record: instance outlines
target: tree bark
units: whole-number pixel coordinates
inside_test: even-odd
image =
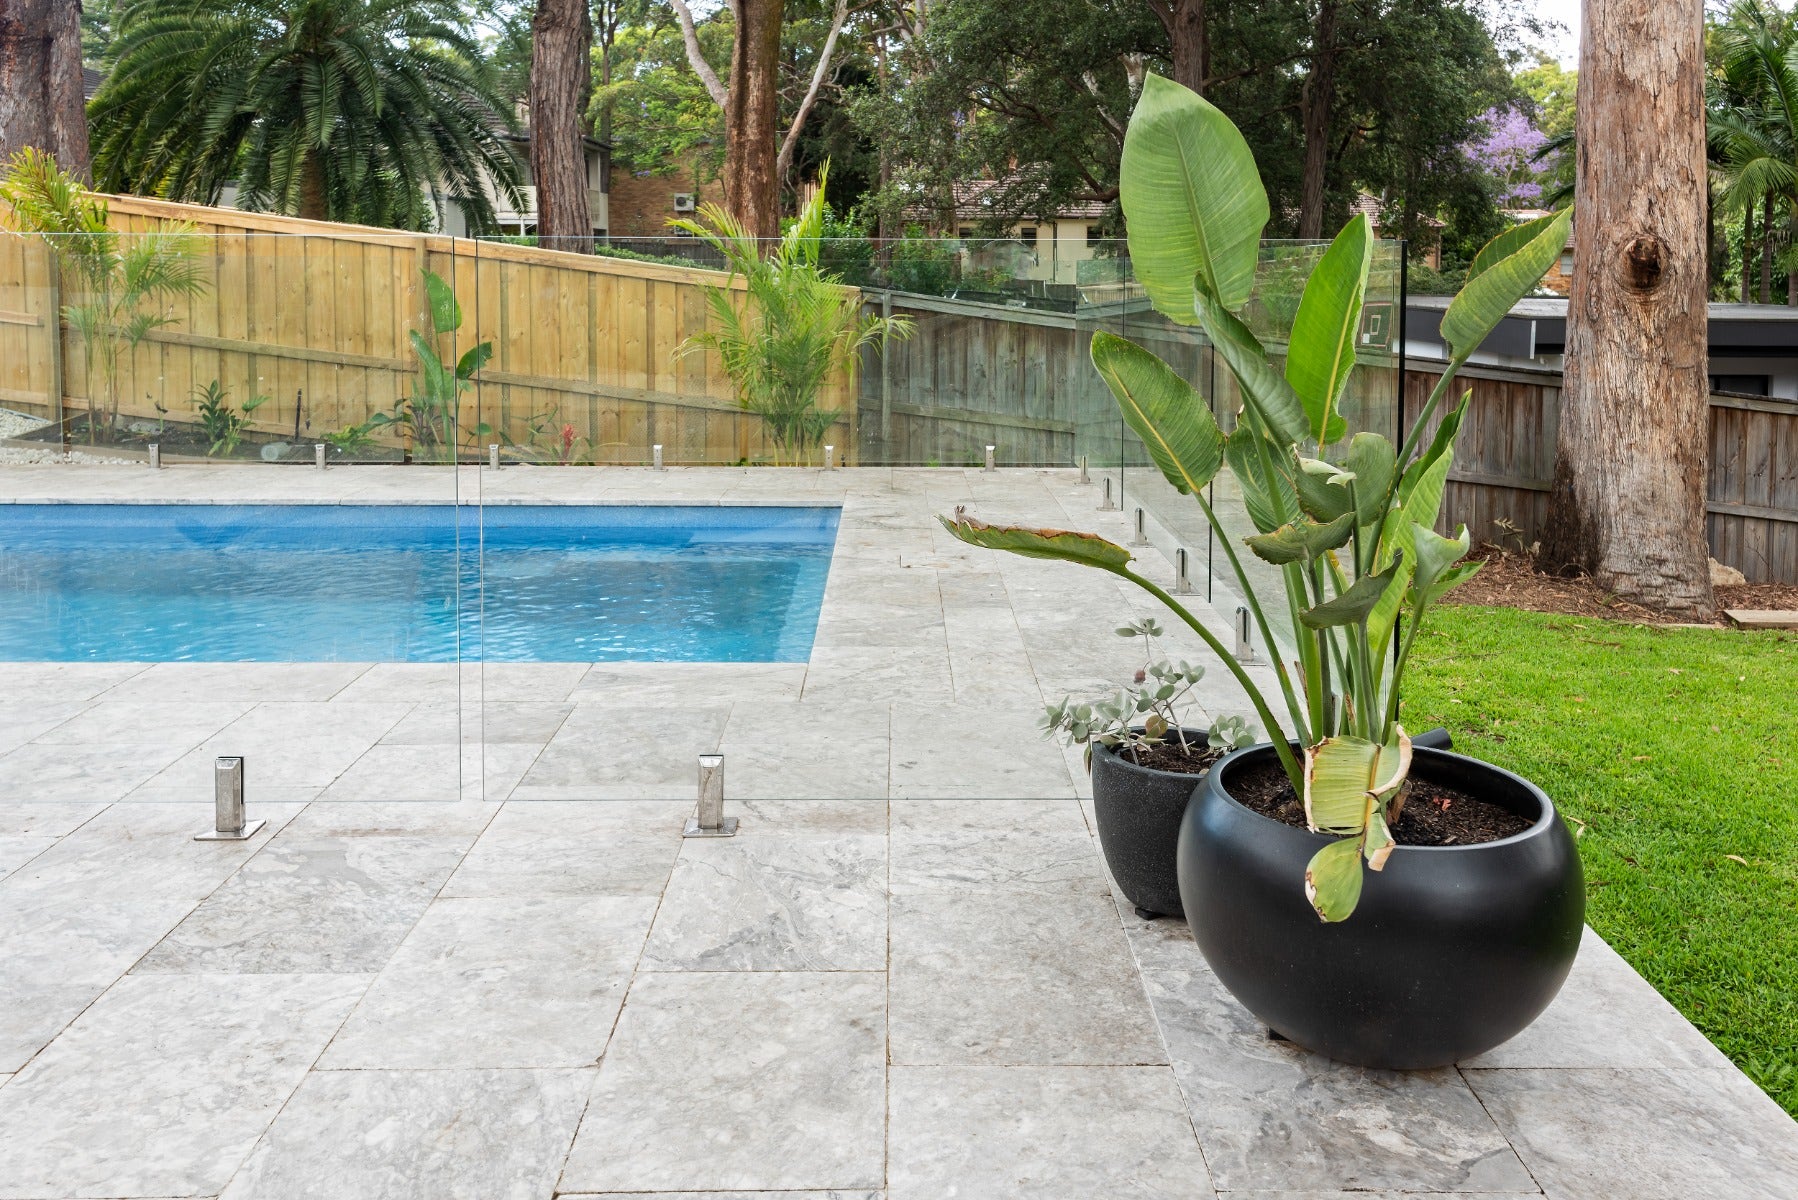
[[[91,177],[81,58],[80,0],[0,0],[0,158],[8,158],[27,145],[50,153],[62,169],[86,181]]]
[[[770,240],[779,236],[780,201],[777,156],[779,89],[779,56],[784,0],[735,0],[736,16],[729,87],[725,111],[726,151],[724,190],[726,207],[751,236]]]
[[[1765,197],[1761,225],[1759,302],[1763,304],[1771,304],[1771,291],[1772,263],[1774,250],[1773,227],[1773,196],[1769,194]]]
[[[1755,207],[1751,204],[1744,208],[1744,216],[1741,267],[1741,301],[1744,305],[1753,301],[1753,276]]]
[[[588,254],[592,249],[592,220],[588,196],[583,115],[591,68],[592,25],[587,0],[538,0],[532,22],[533,48],[530,81],[531,172],[536,194],[537,231],[542,246]]]
[[[1310,69],[1301,94],[1304,159],[1302,168],[1299,237],[1303,239],[1323,238],[1329,127],[1336,92],[1336,38],[1338,6],[1336,0],[1320,0],[1315,27]]]
[[[317,149],[308,152],[300,168],[300,191],[298,217],[322,221],[331,220],[323,165]]]
[[[1202,93],[1209,76],[1209,52],[1207,14],[1207,0],[1159,0],[1151,5],[1169,37],[1172,79],[1196,93]]]
[[[1556,469],[1541,552],[1545,568],[1588,571],[1600,587],[1634,603],[1704,619],[1714,614],[1705,532],[1708,336],[1702,207],[1706,182],[1702,0],[1585,0],[1578,103],[1578,165],[1574,263]]]

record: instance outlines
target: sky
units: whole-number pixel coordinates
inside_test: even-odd
[[[1577,67],[1578,33],[1581,0],[1533,0],[1537,16],[1546,22],[1558,22],[1563,28],[1551,31],[1544,48],[1569,69]]]

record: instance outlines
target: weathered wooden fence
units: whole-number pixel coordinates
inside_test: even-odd
[[[192,420],[196,389],[217,378],[238,404],[254,394],[271,397],[253,416],[253,430],[310,441],[387,411],[413,388],[419,369],[409,334],[430,329],[422,271],[430,269],[452,283],[465,317],[461,330],[434,341],[446,359],[484,340],[493,342],[493,356],[463,400],[459,414],[465,453],[484,453],[478,442],[503,438],[548,452],[564,426],[572,426],[581,459],[641,463],[659,442],[669,462],[735,462],[763,458],[770,452],[760,420],[740,409],[715,354],[675,355],[681,340],[706,326],[705,289],[724,280],[708,271],[430,235],[419,235],[113,196],[114,227],[130,234],[167,219],[192,222],[204,243],[202,292],[167,306],[171,320],[123,357],[115,385],[122,418]],[[80,299],[59,293],[51,255],[37,238],[0,237],[0,404],[53,417],[86,411],[91,387],[82,339],[57,318],[62,306]],[[824,402],[845,412],[830,440],[849,451],[855,446],[854,409],[838,384]]]
[[[1560,373],[1472,368],[1462,371],[1457,386],[1472,393],[1468,417],[1459,436],[1441,519],[1444,530],[1465,522],[1476,540],[1511,546],[1535,541],[1544,523],[1554,470],[1561,387]],[[1798,403],[1715,394],[1710,399],[1707,522],[1712,555],[1756,582],[1798,583]],[[1440,368],[1412,363],[1406,386],[1407,421],[1414,419],[1440,376]]]

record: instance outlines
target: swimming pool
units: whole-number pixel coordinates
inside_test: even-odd
[[[405,662],[801,661],[809,657],[840,513],[835,507],[505,505],[480,509],[442,505],[0,504],[0,661],[259,662],[381,661]]]

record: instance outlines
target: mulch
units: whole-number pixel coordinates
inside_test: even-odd
[[[1412,776],[1405,786],[1405,801],[1399,818],[1390,829],[1396,844],[1423,846],[1473,845],[1499,840],[1525,831],[1531,822],[1506,809],[1448,785]],[[1229,794],[1251,810],[1296,828],[1307,828],[1304,806],[1277,761],[1244,765],[1229,781]]]
[[[1488,550],[1482,557],[1485,568],[1447,597],[1447,602],[1468,605],[1508,607],[1573,616],[1610,619],[1643,624],[1690,624],[1688,616],[1658,612],[1620,599],[1602,590],[1589,576],[1555,576],[1538,571],[1529,555],[1512,551]],[[1798,610],[1798,586],[1783,584],[1752,584],[1714,589],[1720,614],[1725,609]],[[1720,616],[1717,625],[1727,624]]]

